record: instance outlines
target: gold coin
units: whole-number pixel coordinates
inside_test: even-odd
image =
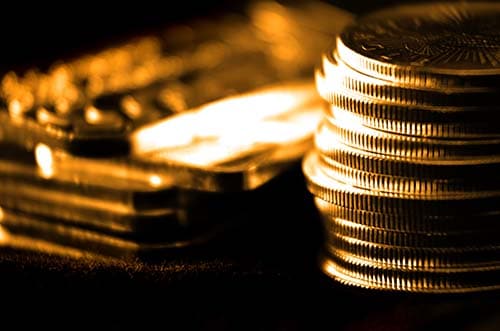
[[[338,84],[334,86],[329,85],[321,68],[317,68],[315,72],[315,79],[317,89],[322,98],[335,107],[341,108],[355,114],[389,120],[428,123],[474,123],[488,121],[497,122],[499,106],[494,105],[487,107],[444,106],[428,105],[402,104],[398,102],[371,97],[349,90]]]
[[[434,233],[422,233],[406,232],[375,228],[356,223],[349,219],[334,217],[336,218],[324,218],[323,225],[325,232],[376,244],[389,245],[394,247],[421,248],[464,248],[469,247],[500,246],[500,226],[492,227],[488,229],[479,229],[468,231],[461,231]]]
[[[348,146],[343,143],[325,126],[320,126],[315,135],[315,147],[323,159],[326,158],[357,170],[380,174],[405,177],[415,177],[423,179],[441,179],[460,178],[478,182],[486,180],[495,181],[500,178],[500,158],[496,157],[474,158],[467,158],[447,160],[408,159],[400,156],[382,155],[372,152],[362,150]]]
[[[500,211],[480,214],[462,213],[455,215],[435,215],[429,214],[424,210],[404,210],[399,214],[393,214],[367,211],[357,208],[351,208],[345,207],[328,202],[316,197],[314,201],[324,220],[328,222],[337,218],[346,219],[354,223],[367,227],[376,229],[424,234],[442,234],[444,233],[455,234],[459,232],[478,231],[489,229],[496,229],[500,226],[498,220],[500,216]]]
[[[495,268],[500,270],[500,261],[498,257],[500,252],[500,245],[488,245],[473,247],[407,247],[376,243],[362,240],[337,233],[327,232],[325,235],[325,241],[324,250],[329,253],[334,254],[338,252],[344,252],[358,259],[389,268],[396,268],[402,270],[411,270],[444,271],[452,269],[483,268]]]
[[[480,271],[474,272],[438,273],[410,272],[396,271],[388,269],[376,268],[355,264],[349,261],[323,256],[320,263],[322,269],[327,275],[340,282],[346,285],[355,286],[369,289],[426,293],[465,293],[499,289],[500,287],[495,279],[498,279],[499,274],[497,270],[488,272]]]
[[[394,156],[410,159],[419,159],[438,160],[472,158],[485,158],[500,155],[500,138],[496,139],[444,139],[421,137],[413,137],[388,133],[381,131],[368,128],[359,124],[331,118],[327,118],[322,123],[326,128],[332,132],[336,139],[344,144],[358,149],[383,155]]]
[[[330,105],[327,110],[327,115],[336,118],[341,118],[345,121],[357,123],[369,128],[390,133],[399,134],[409,136],[414,136],[436,138],[459,139],[471,139],[487,138],[491,139],[500,138],[500,126],[497,127],[496,122],[485,122],[481,121],[471,122],[436,122],[432,123],[428,122],[402,121],[385,119],[372,116],[365,116],[350,112],[348,109]]]
[[[303,171],[305,175],[308,188],[312,194],[328,202],[348,208],[385,213],[400,214],[406,210],[410,210],[417,211],[424,208],[429,215],[456,215],[464,212],[469,213],[481,213],[495,211],[499,210],[500,196],[494,192],[472,192],[462,195],[448,195],[444,194],[426,195],[414,195],[380,192],[373,190],[360,189],[341,182],[335,178],[329,177],[325,172],[318,159],[319,157],[316,152],[310,152],[305,158],[303,162]]]
[[[342,182],[351,186],[380,192],[395,193],[405,195],[420,196],[424,195],[428,196],[439,195],[456,195],[463,196],[471,192],[478,192],[482,191],[497,192],[500,196],[500,181],[489,178],[484,178],[480,181],[475,181],[468,178],[454,178],[428,179],[416,177],[406,177],[380,174],[351,168],[328,158],[319,157],[318,161],[321,165],[325,174]]]
[[[405,85],[372,77],[356,71],[336,58],[334,54],[329,53],[324,56],[323,64],[324,68],[326,88],[336,90],[340,87],[350,92],[385,101],[399,103],[405,105],[415,105],[449,107],[490,107],[497,104],[497,97],[500,90],[493,88],[445,88],[418,87],[411,85]]]
[[[500,50],[500,4],[495,2],[471,3],[455,3],[406,5],[376,12],[361,19],[344,30],[337,40],[337,50],[341,58],[356,70],[378,78],[417,86],[434,87],[442,87],[499,86],[500,64],[499,54]]]

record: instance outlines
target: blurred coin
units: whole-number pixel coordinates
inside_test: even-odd
[[[249,12],[252,22],[256,27],[257,36],[269,47],[271,60],[274,66],[280,69],[284,75],[290,76],[300,72],[310,75],[312,67],[317,61],[318,57],[330,44],[336,35],[349,23],[353,21],[353,14],[324,2],[318,1],[297,2],[269,1],[255,1],[250,4]]]

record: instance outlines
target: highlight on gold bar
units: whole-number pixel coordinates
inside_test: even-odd
[[[252,1],[238,12],[180,23],[99,51],[55,62],[46,69],[35,68],[22,72],[8,72],[0,82],[0,204],[6,216],[2,226],[10,238],[33,238],[83,250],[112,251],[118,255],[137,257],[146,251],[194,244],[209,238],[223,226],[223,220],[236,219],[237,206],[253,194],[244,191],[273,188],[274,179],[291,169],[298,171],[301,158],[312,146],[314,132],[324,113],[324,102],[317,93],[311,76],[321,52],[341,29],[353,19],[352,14],[322,2],[286,3],[271,1]],[[223,209],[225,213],[213,214],[215,209]],[[212,207],[230,202],[222,208]]]
[[[274,85],[261,88],[252,92],[220,100],[171,117],[163,121],[136,131],[132,137],[132,152],[130,157],[122,158],[93,159],[73,156],[60,150],[50,150],[50,159],[44,160],[41,156],[48,146],[40,145],[36,148],[37,162],[42,169],[50,164],[56,173],[71,174],[75,181],[83,183],[91,183],[101,176],[128,179],[146,180],[155,187],[159,188],[170,185],[207,191],[229,191],[253,189],[263,184],[298,161],[312,143],[312,135],[318,124],[324,109],[311,81],[302,81]]]

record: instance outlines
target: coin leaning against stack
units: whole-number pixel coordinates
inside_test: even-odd
[[[309,188],[322,215],[326,241],[322,258],[322,269],[327,275],[346,284],[375,289],[421,292],[467,292],[500,288],[500,120],[498,98],[500,94],[500,3],[458,3],[454,4],[429,4],[394,7],[365,16],[346,28],[336,39],[335,47],[324,54],[321,67],[316,70],[317,90],[328,103],[325,109],[325,116],[315,135],[315,149],[304,158],[303,167]]]

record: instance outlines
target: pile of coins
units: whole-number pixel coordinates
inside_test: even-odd
[[[306,156],[303,166],[309,189],[315,196],[315,202],[322,215],[326,241],[321,266],[326,274],[343,283],[366,288],[422,292],[465,292],[500,288],[500,130],[498,98],[500,94],[500,9],[499,3],[460,3],[401,6],[367,15],[346,28],[336,39],[335,48],[324,54],[321,67],[316,72],[317,89],[328,103],[324,118],[315,135],[315,149]]]

